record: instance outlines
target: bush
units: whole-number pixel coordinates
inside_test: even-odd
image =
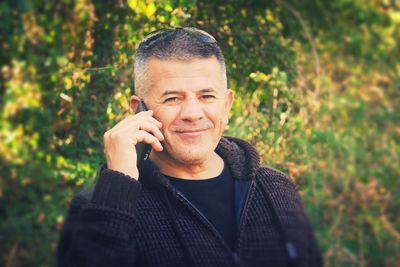
[[[145,34],[160,27],[187,25],[200,27],[213,34],[219,42],[226,57],[230,87],[236,91],[236,98],[226,134],[246,139],[257,147],[264,163],[289,173],[297,183],[324,254],[326,266],[395,266],[399,259],[400,244],[399,187],[399,91],[400,77],[399,52],[399,4],[388,1],[305,1],[301,3],[257,1],[234,1],[228,5],[223,1],[133,1],[109,3],[102,1],[87,0],[83,1],[22,1],[1,3],[0,41],[2,45],[0,85],[1,116],[0,127],[0,256],[4,266],[52,266],[59,234],[72,196],[95,181],[99,167],[104,160],[102,138],[104,132],[129,113],[129,96],[135,91],[132,79],[132,56],[139,41]]]

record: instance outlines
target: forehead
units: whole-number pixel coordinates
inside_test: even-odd
[[[207,58],[195,58],[188,60],[161,60],[153,58],[150,58],[148,62],[147,80],[149,87],[149,93],[162,93],[166,90],[178,90],[182,91],[193,90],[201,90],[207,88],[212,88],[216,90],[223,89],[224,87],[224,83],[225,71],[222,65],[215,56]]]

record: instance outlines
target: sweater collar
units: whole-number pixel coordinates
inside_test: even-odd
[[[260,165],[260,158],[257,152],[250,144],[243,140],[231,137],[222,137],[216,149],[216,151],[224,160],[228,165],[234,178],[241,180],[249,180],[253,179]],[[165,176],[161,174],[157,166],[155,166],[150,160],[145,162],[139,172],[144,175],[140,175],[139,180],[142,184],[153,187],[154,186],[165,185],[163,186],[171,187],[169,180]]]

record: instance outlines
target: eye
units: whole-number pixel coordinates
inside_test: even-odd
[[[202,99],[207,100],[211,100],[217,98],[213,95],[202,95]]]
[[[164,103],[169,103],[178,101],[180,99],[177,97],[170,97],[166,99],[165,98]]]

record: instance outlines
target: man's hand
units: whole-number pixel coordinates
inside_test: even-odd
[[[139,175],[138,169],[136,165],[137,157],[135,145],[140,142],[144,142],[151,145],[154,150],[158,152],[164,150],[160,142],[164,139],[164,137],[160,130],[162,124],[153,117],[153,111],[149,110],[129,116],[120,122],[104,134],[104,144],[107,161],[107,168],[113,170],[118,171],[137,179],[138,179]]]

